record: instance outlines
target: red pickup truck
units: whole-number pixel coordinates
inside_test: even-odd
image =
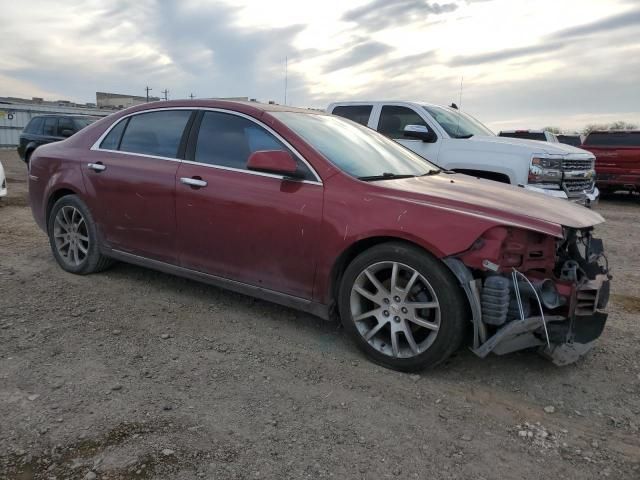
[[[608,131],[594,131],[588,134],[580,148],[590,151],[596,156],[595,168],[597,177],[597,185],[601,192],[612,192],[617,190],[640,191],[640,130],[612,130]]]

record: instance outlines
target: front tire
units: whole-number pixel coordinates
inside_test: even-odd
[[[84,275],[101,271],[109,267],[114,262],[100,253],[97,229],[89,209],[81,199],[75,195],[66,195],[57,200],[50,212],[48,223],[49,240],[53,255],[60,266],[65,270],[72,273]]]
[[[343,325],[356,345],[375,362],[385,367],[402,371],[415,371],[433,367],[447,359],[462,343],[467,328],[465,299],[454,276],[442,262],[418,247],[398,242],[391,242],[375,246],[356,257],[347,268],[342,278],[339,294],[339,310]]]

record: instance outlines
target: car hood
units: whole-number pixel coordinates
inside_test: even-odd
[[[522,188],[460,174],[441,173],[437,175],[402,179],[394,179],[371,182],[377,186],[386,187],[384,195],[400,200],[453,210],[470,215],[491,218],[499,222],[561,237],[562,227],[579,228],[590,227],[604,222],[603,217],[592,210],[565,200],[555,198],[539,193],[526,190]]]
[[[550,155],[563,155],[563,156],[580,154],[592,157],[592,153],[582,149],[566,144],[506,137],[492,136],[475,136],[466,140],[474,143],[481,144],[484,148],[500,150],[504,150],[516,148],[533,153],[542,153]]]

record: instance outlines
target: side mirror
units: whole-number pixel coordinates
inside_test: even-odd
[[[62,137],[63,137],[67,138],[71,136],[75,133],[73,130],[69,129],[63,129],[61,133]]]
[[[404,137],[419,139],[427,143],[434,143],[437,139],[437,137],[433,131],[429,130],[426,126],[422,125],[406,125],[404,129]]]
[[[298,178],[297,163],[289,152],[278,150],[264,150],[252,153],[249,157],[247,163],[247,169],[257,171],[281,175],[292,178]]]

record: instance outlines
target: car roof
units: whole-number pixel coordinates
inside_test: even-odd
[[[46,114],[36,115],[31,118],[35,118],[50,117],[61,117],[82,118],[94,118],[98,119],[103,117],[101,117],[96,115],[86,114],[71,114],[62,113],[58,113],[54,114]]]
[[[500,133],[542,133],[547,132],[546,130],[534,129],[510,129],[508,130],[501,130]]]
[[[607,133],[614,133],[618,134],[625,133],[633,133],[635,134],[640,133],[640,130],[636,129],[634,130],[594,130],[590,132],[589,133],[589,134],[596,133],[600,134]]]
[[[258,102],[244,101],[238,101],[211,99],[186,99],[182,100],[157,101],[146,103],[129,108],[125,111],[131,112],[162,108],[188,107],[199,108],[217,108],[233,110],[246,113],[252,112],[254,115],[263,112],[286,112],[307,113],[323,115],[328,115],[324,111],[312,109],[308,109],[276,104],[266,104]]]

